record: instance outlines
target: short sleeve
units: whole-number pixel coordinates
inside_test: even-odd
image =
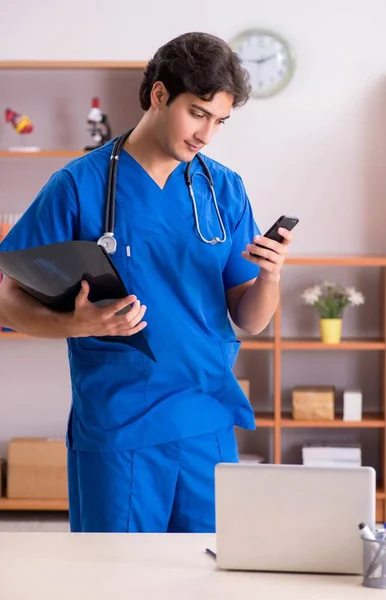
[[[242,257],[240,252],[244,251],[247,244],[252,242],[254,236],[260,234],[259,229],[255,223],[250,202],[248,198],[242,181],[240,177],[236,175],[240,189],[242,201],[242,209],[233,231],[231,248],[229,256],[223,272],[224,289],[229,289],[253,279],[258,276],[260,268]]]
[[[76,186],[70,173],[65,168],[54,173],[29,207],[8,233],[0,245],[0,251],[21,250],[32,247],[77,239],[79,228],[79,210]]]

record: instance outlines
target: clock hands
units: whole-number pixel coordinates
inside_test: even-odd
[[[276,57],[276,54],[274,54],[258,59],[243,59],[245,63],[246,62],[253,62],[259,64],[266,62]]]

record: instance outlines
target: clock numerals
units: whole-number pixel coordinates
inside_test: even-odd
[[[254,29],[245,32],[236,37],[231,44],[234,51],[238,53],[242,61],[243,65],[249,72],[252,88],[252,95],[256,97],[265,97],[270,96],[278,92],[285,87],[292,77],[294,69],[294,59],[290,48],[288,44],[280,35],[266,30]]]

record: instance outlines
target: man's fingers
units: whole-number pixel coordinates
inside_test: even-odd
[[[133,315],[131,319],[128,319],[128,325],[132,328],[136,326],[143,318],[147,309],[146,305],[142,305],[137,313]]]
[[[289,244],[293,241],[293,237],[292,233],[288,230],[284,228],[280,228],[279,227],[278,232],[283,238],[282,244],[284,245],[288,245]]]
[[[147,322],[143,321],[131,329],[128,335],[131,336],[137,333],[142,330],[147,326]]]
[[[127,297],[122,299],[121,299],[114,303],[109,306],[107,310],[107,314],[110,316],[113,316],[122,311],[125,313],[129,311],[123,309],[126,309],[131,310],[130,305],[134,304],[137,300],[136,296],[135,295],[131,295]]]
[[[116,316],[112,321],[117,327],[130,328],[137,325],[143,317],[145,313],[147,308],[145,305],[141,305],[138,300],[132,305],[132,307],[126,314],[119,315],[119,321],[116,320]]]
[[[147,322],[146,321],[142,321],[135,326],[136,327],[128,328],[128,327],[120,329],[114,334],[112,335],[125,336],[131,336],[138,332],[142,330],[147,326]]]
[[[266,259],[272,262],[279,262],[280,258],[285,252],[285,248],[280,248],[280,253],[276,252],[273,250],[266,248],[261,248],[255,249],[254,245],[247,245],[247,251],[252,254],[255,259]]]
[[[118,317],[115,315],[111,322],[113,328],[121,333],[125,334],[130,330],[138,325],[143,318],[147,308],[145,305],[140,305],[138,299],[133,305],[129,312]]]
[[[87,301],[90,289],[90,287],[87,281],[86,280],[82,280],[81,282],[81,286],[80,290],[77,295],[76,300],[77,304],[79,302],[83,303]]]

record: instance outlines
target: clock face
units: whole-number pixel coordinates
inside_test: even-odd
[[[249,71],[252,88],[252,96],[259,98],[270,96],[275,94],[285,87],[292,77],[294,70],[294,58],[291,50],[288,44],[282,37],[275,33],[266,30],[256,29],[244,32],[235,38],[230,44],[233,50],[241,57],[243,66]]]

